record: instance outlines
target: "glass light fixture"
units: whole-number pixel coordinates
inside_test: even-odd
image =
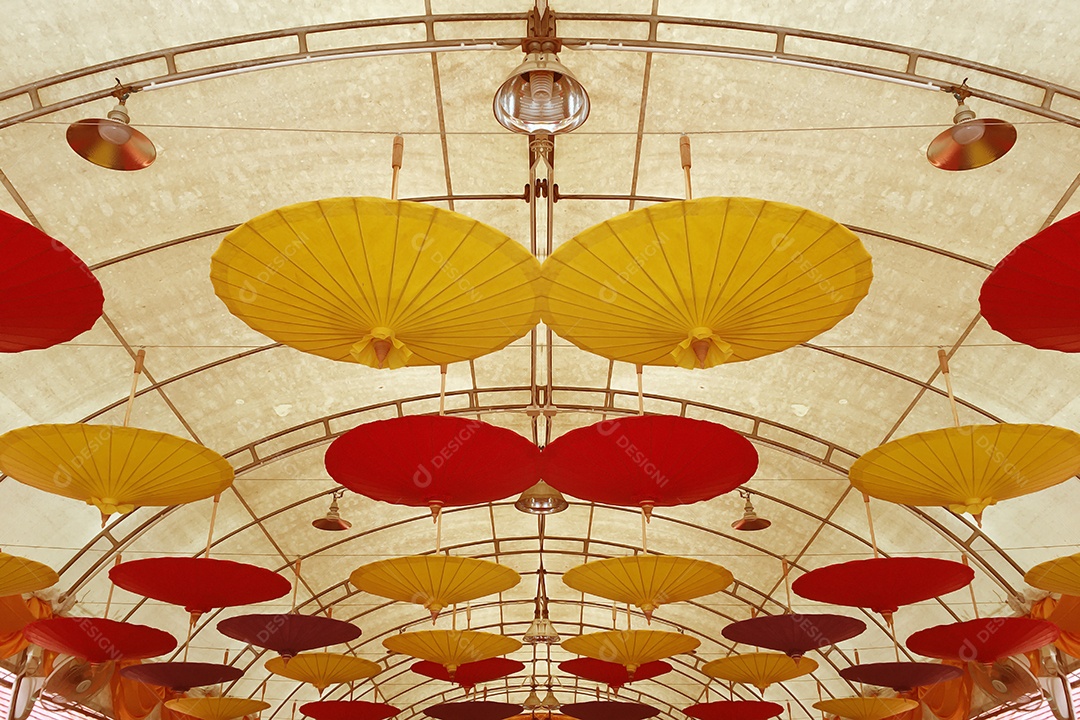
[[[544,481],[540,480],[521,494],[515,504],[515,508],[522,512],[535,515],[545,515],[559,513],[568,508],[568,503],[562,494]]]
[[[552,52],[530,52],[523,63],[513,70],[494,95],[493,109],[496,120],[512,132],[531,135],[551,135],[569,132],[581,126],[588,118],[590,107],[589,97],[584,87]]]

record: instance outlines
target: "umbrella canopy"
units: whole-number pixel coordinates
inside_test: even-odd
[[[621,664],[588,657],[567,660],[559,663],[558,667],[560,671],[591,681],[604,684],[612,688],[617,689],[631,682],[649,679],[663,675],[671,671],[673,666],[663,661],[648,662],[639,666],[631,676],[626,667]]]
[[[1034,587],[1051,592],[1075,596],[1080,594],[1080,553],[1062,557],[1041,563],[1031,568],[1025,575],[1025,582]]]
[[[258,566],[226,560],[198,557],[157,557],[130,561],[114,566],[109,572],[109,577],[115,585],[130,592],[159,601],[184,607],[189,613],[201,614],[217,608],[247,605],[275,599],[286,595],[292,587],[290,581],[275,572]]]
[[[866,294],[872,278],[871,260],[857,236],[834,221],[802,208],[754,199],[717,197],[663,203],[630,212],[589,228],[558,248],[543,265],[543,320],[559,335],[587,351],[612,359],[642,365],[705,367],[757,358],[790,348],[827,331],[852,312]]]
[[[23,629],[25,639],[47,650],[79,658],[92,663],[149,658],[165,654],[176,648],[177,640],[167,632],[147,626],[99,618],[85,617],[54,617],[35,621]]]
[[[285,658],[291,658],[302,652],[352,641],[361,635],[361,629],[345,621],[322,616],[291,614],[248,614],[227,618],[217,623],[217,628],[223,635],[249,644],[276,652]]]
[[[866,630],[866,625],[861,620],[845,616],[829,614],[785,614],[770,616],[760,616],[727,625],[722,631],[723,636],[735,642],[780,651],[794,658],[800,657],[807,652],[843,642],[857,636]]]
[[[903,662],[882,662],[884,663],[861,664],[839,669],[839,675],[850,682],[886,687],[901,692],[907,692],[919,687],[927,686],[955,679],[963,674],[962,669],[956,666],[937,663]]]
[[[506,720],[518,715],[521,711],[521,705],[517,704],[482,701],[468,701],[437,704],[423,710],[424,714],[437,720]]]
[[[515,570],[490,561],[464,557],[440,555],[402,557],[379,561],[362,566],[350,574],[350,582],[361,591],[393,600],[418,604],[430,611],[433,621],[445,607],[508,590],[520,583],[520,575]]]
[[[0,635],[18,632],[36,619],[21,595],[14,595],[10,596],[0,596]]]
[[[104,517],[113,513],[127,513],[140,506],[168,506],[187,503],[219,494],[233,483],[234,475],[231,465],[219,454],[201,445],[172,435],[139,428],[78,423],[29,426],[10,431],[0,437],[0,471],[25,484],[55,494],[84,501],[97,507]]]
[[[572,589],[622,603],[632,604],[641,609],[650,621],[656,608],[663,604],[690,600],[722,591],[734,581],[732,574],[720,565],[700,560],[673,556],[637,555],[589,562],[570,569],[562,577],[563,582]]]
[[[195,698],[178,698],[166,701],[165,706],[170,710],[202,720],[230,720],[260,712],[271,707],[269,703],[252,699],[228,697],[199,697]]]
[[[814,703],[813,707],[825,713],[835,715],[848,720],[882,720],[914,709],[919,707],[919,701],[905,698],[868,697],[851,697],[825,700]]]
[[[701,644],[698,639],[681,633],[652,630],[616,630],[581,635],[564,640],[560,645],[566,652],[601,660],[612,661],[625,666],[632,679],[638,668],[645,664],[695,650]]]
[[[287,661],[281,657],[272,658],[263,665],[270,673],[312,685],[321,692],[331,685],[355,681],[372,677],[381,672],[383,667],[374,662],[354,656],[323,652],[298,654]]]
[[[84,262],[62,244],[31,225],[0,210],[0,352],[7,353],[46,348],[72,339],[90,329],[101,315],[104,301],[101,286]]]
[[[963,563],[935,558],[911,557],[878,557],[835,564],[815,569],[797,578],[790,586],[793,592],[803,598],[831,604],[870,609],[889,616],[901,607],[944,595],[967,586],[974,578],[974,571]]]
[[[516,639],[497,634],[467,630],[429,630],[423,631],[407,632],[388,637],[382,641],[385,648],[390,651],[441,664],[446,668],[450,679],[455,679],[457,668],[466,663],[475,662],[504,655],[520,649],[522,643]]]
[[[717,701],[706,703],[701,703],[685,708],[682,713],[697,720],[769,720],[774,717],[779,717],[783,712],[783,706],[773,702],[757,701]]]
[[[200,687],[238,680],[243,674],[243,670],[237,667],[214,663],[180,662],[163,662],[132,665],[119,669],[120,675],[146,684],[164,687],[183,692],[195,687]]]
[[[44,589],[50,587],[58,582],[59,578],[56,572],[42,563],[18,556],[0,552],[0,596],[20,595]]]
[[[909,637],[906,644],[911,651],[924,656],[945,660],[957,660],[988,664],[1005,657],[1036,650],[1055,641],[1061,633],[1058,627],[1046,621],[1015,617],[990,617],[936,626],[919,631]]]
[[[325,455],[326,470],[334,480],[353,491],[375,500],[401,505],[424,507],[448,507],[486,503],[520,493],[539,480],[539,450],[532,442],[515,432],[472,419],[435,415],[402,417],[363,424],[347,432],[332,442]]]
[[[562,705],[559,709],[561,713],[576,720],[645,720],[659,715],[660,709],[641,703],[610,701],[591,701]]]
[[[758,454],[749,440],[719,423],[668,415],[626,417],[572,430],[560,436],[545,447],[542,460],[544,479],[561,491],[587,501],[631,507],[675,506],[708,500],[733,490],[751,478],[758,467]],[[604,468],[604,472],[596,473],[598,467]]]
[[[858,458],[849,470],[851,484],[863,493],[895,503],[920,506],[943,506],[956,513],[969,513],[978,518],[987,507],[1000,501],[1032,493],[1060,483],[1080,472],[1080,434],[1067,429],[1044,425],[1000,424],[947,428],[910,435],[877,447]]]
[[[1000,261],[984,282],[979,298],[981,313],[992,328],[1014,340],[1037,348],[1071,352],[1080,352],[1080,286],[1076,280],[1080,269],[1080,212],[1054,223],[1020,244]]]
[[[812,673],[818,668],[818,663],[811,659],[803,657],[795,660],[786,655],[777,653],[746,653],[722,658],[706,663],[702,668],[702,672],[712,678],[751,685],[762,691],[774,683],[783,682]]]
[[[452,679],[444,666],[435,662],[424,660],[416,662],[409,667],[412,672],[434,679],[456,683],[465,688],[470,688],[480,684],[512,675],[525,669],[525,664],[519,661],[497,657],[474,662],[463,663],[457,669]]]
[[[502,233],[468,217],[425,204],[373,198],[340,198],[290,205],[253,218],[228,234],[212,257],[211,276],[215,291],[231,312],[255,330],[296,349],[335,360],[389,368],[450,363],[471,360],[494,351],[525,335],[539,321],[539,263],[524,246]]]
[[[315,720],[386,720],[400,713],[399,709],[387,704],[362,701],[350,701],[339,700],[335,701],[320,701],[303,704],[299,709],[302,714]]]

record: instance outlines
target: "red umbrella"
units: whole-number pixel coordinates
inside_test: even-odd
[[[593,701],[563,705],[558,710],[563,714],[578,720],[645,720],[656,716],[660,713],[659,709],[640,703],[608,701]]]
[[[974,580],[974,571],[962,563],[941,559],[917,557],[880,557],[830,565],[810,571],[796,579],[790,588],[800,597],[831,604],[870,609],[890,617],[898,608],[940,596],[965,587]]]
[[[322,616],[291,614],[249,614],[228,618],[219,622],[216,629],[226,636],[259,647],[273,651],[288,659],[304,651],[353,641],[361,635],[361,629],[350,623]]]
[[[786,614],[753,618],[728,625],[722,630],[722,634],[731,641],[782,652],[796,659],[810,651],[839,643],[857,636],[866,630],[866,624],[855,618],[830,614]]]
[[[344,486],[369,498],[395,504],[422,507],[464,506],[490,502],[518,494],[538,481],[539,450],[532,442],[515,432],[476,420],[447,416],[409,416],[362,424],[332,442],[325,455],[325,466],[331,477]]]
[[[693,705],[683,710],[684,714],[698,720],[768,720],[783,714],[783,707],[777,703],[762,701],[717,701]]]
[[[1061,630],[1050,622],[1026,618],[991,617],[941,625],[918,631],[908,638],[906,645],[912,652],[932,658],[989,664],[1004,657],[1032,651],[1054,642],[1059,636]]]
[[[648,512],[655,506],[672,506],[708,500],[730,491],[749,480],[757,469],[758,455],[752,444],[736,432],[720,424],[677,416],[659,415],[628,417],[610,420],[570,431],[550,443],[544,450],[542,471],[545,480],[562,491],[588,501],[629,507],[640,506]]]
[[[470,701],[464,702],[444,703],[432,706],[423,711],[427,716],[441,720],[505,720],[516,715],[521,712],[521,705],[516,704],[482,701]]]
[[[591,658],[576,658],[559,663],[558,668],[564,672],[590,681],[604,684],[617,689],[628,683],[653,678],[667,673],[672,670],[671,665],[663,661],[655,661],[646,663],[638,667],[635,671],[632,678],[624,665]]]
[[[981,311],[991,327],[1016,341],[1038,348],[1072,352],[1080,352],[1080,212],[1055,223],[1020,244],[999,263],[984,282],[980,296]]]
[[[961,676],[963,672],[960,667],[935,663],[907,662],[884,662],[878,663],[856,665],[841,669],[839,673],[843,678],[851,682],[892,688],[898,692],[907,692],[919,687],[927,686],[951,680]]]
[[[23,630],[26,639],[47,650],[80,658],[92,663],[130,659],[144,659],[162,655],[176,648],[177,640],[167,632],[147,626],[99,618],[83,617],[54,617],[33,622]]]
[[[156,557],[125,562],[112,568],[108,576],[117,586],[136,594],[166,603],[183,606],[190,613],[198,615],[216,608],[246,605],[275,599],[286,595],[291,588],[290,581],[278,574],[262,567],[226,560],[185,557]]]
[[[456,683],[466,688],[515,674],[525,668],[525,664],[519,661],[498,657],[479,661],[466,663],[458,666],[452,681],[444,665],[429,661],[420,661],[413,664],[410,668],[412,672],[434,679]]]
[[[239,668],[227,665],[212,663],[180,662],[163,662],[133,665],[119,669],[122,676],[150,685],[160,686],[183,692],[195,687],[200,687],[234,681],[242,677],[243,671]]]
[[[65,246],[29,224],[0,210],[0,353],[46,348],[70,340],[91,328],[102,313],[103,297],[101,286],[84,263]]]
[[[386,720],[400,713],[399,709],[390,705],[363,701],[319,701],[305,704],[299,707],[302,714],[315,720]]]

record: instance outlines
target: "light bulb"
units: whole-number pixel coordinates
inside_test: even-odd
[[[516,68],[497,91],[493,101],[493,111],[498,122],[511,131],[526,134],[554,134],[568,132],[577,128],[587,120],[590,104],[585,89],[553,55],[542,53],[531,53],[523,64]]]
[[[132,135],[132,129],[124,123],[117,121],[106,120],[101,122],[98,128],[98,132],[101,138],[107,142],[119,146],[129,141]]]
[[[954,125],[951,129],[951,135],[956,142],[962,145],[968,145],[979,141],[983,136],[985,131],[984,122],[977,120],[970,120]]]

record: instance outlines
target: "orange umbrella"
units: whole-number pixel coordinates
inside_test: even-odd
[[[738,655],[733,655],[709,662],[702,667],[702,671],[709,676],[718,679],[752,685],[762,691],[773,683],[784,682],[814,672],[819,666],[814,660],[803,657],[796,661],[786,655],[779,653],[746,653]]]
[[[1065,595],[1080,595],[1080,553],[1069,555],[1041,563],[1031,568],[1026,574],[1024,579],[1029,585],[1044,590]]]
[[[266,702],[243,698],[225,697],[198,697],[196,698],[178,698],[166,701],[165,706],[170,710],[202,720],[228,720],[254,714],[269,708],[270,704]]]
[[[446,668],[452,680],[459,665],[504,655],[520,649],[522,643],[515,639],[501,635],[469,630],[427,630],[401,633],[384,639],[383,644],[389,651],[441,664]]]
[[[60,581],[57,573],[46,565],[29,559],[0,552],[0,596],[19,595],[47,588]]]
[[[588,657],[617,663],[625,666],[632,677],[637,668],[644,664],[695,650],[701,644],[698,639],[681,633],[653,630],[616,630],[581,635],[564,640],[560,645],[567,652]]]
[[[814,703],[813,707],[827,713],[851,720],[882,720],[914,709],[919,706],[919,702],[911,699],[895,697],[850,697],[825,700]]]
[[[305,653],[297,655],[287,661],[281,657],[276,657],[267,661],[264,666],[271,673],[312,685],[321,692],[331,685],[359,680],[375,676],[382,671],[382,667],[374,662],[353,656],[335,653],[324,652],[322,653]]]

